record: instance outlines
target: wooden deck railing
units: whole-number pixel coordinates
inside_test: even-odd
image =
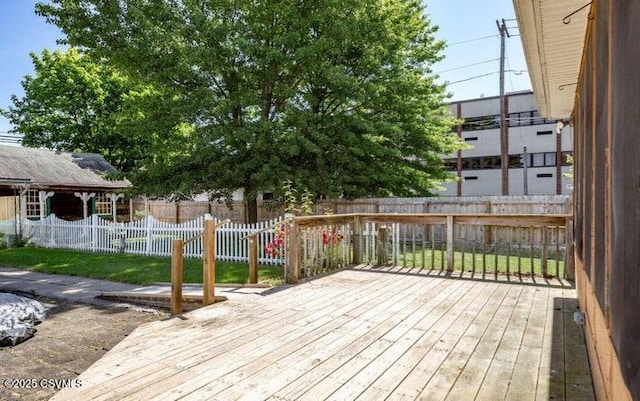
[[[202,257],[203,263],[203,296],[202,301],[205,306],[215,303],[215,264],[216,258],[215,245],[216,229],[229,223],[228,219],[217,223],[212,219],[205,219],[203,231],[187,240],[186,241],[180,238],[173,240],[171,263],[171,288],[170,307],[172,315],[182,313],[183,309],[182,303],[183,299],[182,293],[183,281],[183,262],[184,246],[196,240],[201,237],[203,238]]]
[[[349,264],[396,265],[409,267],[450,271],[458,270],[479,273],[535,275],[547,277],[561,277],[573,279],[574,271],[570,249],[572,241],[572,215],[525,215],[465,214],[345,214],[297,217],[291,220],[288,236],[288,252],[285,273],[287,282],[295,282],[301,278],[317,275]]]
[[[259,237],[262,233],[273,230],[283,224],[286,225],[290,224],[292,217],[291,215],[286,215],[284,220],[278,220],[274,223],[266,227],[256,231],[240,239],[249,241],[249,284],[256,284],[258,281],[258,275],[259,253],[258,249]]]

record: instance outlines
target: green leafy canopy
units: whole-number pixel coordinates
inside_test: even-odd
[[[107,60],[126,74],[147,82],[170,97],[183,125],[177,140],[154,155],[137,182],[156,194],[190,194],[205,191],[222,194],[243,187],[247,198],[254,199],[259,191],[275,191],[288,179],[318,195],[348,197],[426,195],[447,177],[440,155],[458,150],[462,144],[449,130],[455,123],[445,105],[446,89],[435,83],[430,67],[439,60],[444,44],[434,38],[435,27],[430,23],[420,0],[369,0],[349,1],[325,0],[127,0],[113,1],[91,0],[52,0],[50,4],[38,4],[37,12],[62,29],[69,44],[80,47],[95,58]]]
[[[23,144],[27,146],[44,147],[58,150],[100,153],[121,172],[131,172],[143,165],[154,141],[154,131],[168,131],[158,118],[149,118],[159,113],[152,112],[159,103],[166,104],[159,99],[161,94],[150,86],[140,84],[103,62],[96,61],[80,53],[77,49],[72,48],[64,52],[44,50],[40,56],[31,54],[35,72],[34,76],[26,76],[22,82],[24,97],[12,96],[12,106],[0,112],[10,120],[14,127],[12,131],[23,135]]]

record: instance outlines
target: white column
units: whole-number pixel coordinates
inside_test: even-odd
[[[95,197],[95,193],[90,193],[84,192],[80,193],[75,191],[74,195],[79,198],[83,201],[83,217],[86,219],[88,216],[88,202],[91,198]]]
[[[117,222],[116,204],[117,200],[124,197],[124,195],[122,194],[108,193],[107,196],[110,200],[111,201],[112,215],[112,219],[114,223]]]
[[[26,185],[22,186],[21,184],[19,193],[20,203],[20,215],[21,219],[26,220],[27,216],[26,199],[27,194],[29,190],[29,185]]]
[[[19,194],[20,221],[19,226],[19,233],[15,233],[22,237],[24,229],[27,229],[27,223],[26,196],[29,190],[30,185],[26,184],[27,185],[20,185]]]

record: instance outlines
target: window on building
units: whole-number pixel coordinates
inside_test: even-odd
[[[539,111],[533,110],[535,111],[529,111],[510,113],[509,116],[509,126],[513,127],[522,126],[536,125],[545,124],[552,124],[556,121],[546,119],[540,116]]]
[[[527,154],[526,158],[521,154],[517,154],[509,155],[509,168],[522,168],[525,161],[528,167],[556,167],[557,152],[541,152],[537,153]],[[462,170],[501,169],[501,160],[500,156],[486,156],[484,157],[470,157],[461,159]],[[457,159],[446,159],[444,162],[446,170],[455,171],[457,168]],[[570,165],[566,161],[566,157],[573,152],[563,152],[563,165]]]
[[[462,131],[472,131],[490,129],[495,129],[500,127],[500,115],[488,115],[490,116],[472,117],[466,118],[462,126]]]
[[[110,200],[106,193],[102,192],[103,193],[97,193],[95,197],[95,213],[101,215],[112,215],[112,205]]]
[[[517,154],[519,155],[509,155],[509,161],[508,168],[518,168],[522,167],[522,162],[521,155]]]
[[[457,159],[443,159],[445,171],[446,170],[451,171],[456,171],[457,169]]]
[[[485,169],[500,169],[501,167],[501,160],[499,156],[489,156],[487,157],[483,157],[482,160],[482,168]]]
[[[544,135],[552,135],[553,133],[553,131],[549,130],[547,131],[537,131],[537,135],[539,136]]]
[[[544,153],[535,153],[531,155],[531,160],[530,167],[544,167]]]
[[[532,111],[532,115],[531,124],[534,125],[544,124],[545,123],[545,119],[541,116],[537,110]]]
[[[531,120],[531,112],[517,112],[513,113],[509,113],[508,119],[509,123],[509,126],[514,127],[526,125],[529,125]]]
[[[465,140],[463,141],[477,141],[478,139],[478,137],[468,137],[463,139]]]
[[[544,154],[545,162],[545,166],[555,166],[556,164],[556,153],[554,152],[548,152]]]
[[[466,181],[474,180],[478,180],[478,176],[465,176],[464,179]]]
[[[481,163],[481,158],[476,158],[469,158],[469,165],[468,169],[473,170],[481,169],[482,168]]]
[[[543,153],[534,153],[528,155],[527,166],[530,167],[551,167],[556,166],[556,152],[547,152]]]
[[[40,206],[39,191],[35,190],[28,190],[25,197],[26,218],[40,218]]]
[[[553,174],[551,173],[539,173],[541,174],[537,174],[537,178],[552,178],[553,176]]]
[[[461,159],[462,169],[463,170],[496,169],[501,169],[501,163],[500,156],[486,156],[484,157],[473,157],[465,158]],[[457,170],[457,159],[445,159],[445,167],[449,170]],[[512,157],[517,158],[517,163],[520,164],[519,155],[513,156]]]

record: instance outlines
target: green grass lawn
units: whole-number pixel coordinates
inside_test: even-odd
[[[0,266],[13,267],[37,272],[81,276],[135,284],[146,285],[156,282],[170,282],[171,261],[169,257],[162,257],[121,254],[108,254],[44,248],[27,248],[0,249]],[[247,263],[216,261],[216,283],[246,283],[248,279],[249,268]],[[202,283],[202,259],[184,259],[184,283]],[[281,267],[273,266],[260,266],[258,273],[258,282],[275,285],[281,283],[283,279],[283,271]]]
[[[25,247],[21,248],[0,249],[0,266],[5,266],[46,273],[71,275],[103,279],[142,285],[146,285],[156,282],[170,282],[170,257],[162,257],[120,254],[95,253],[57,249]],[[415,253],[409,252],[400,255],[399,265],[439,269],[443,266],[443,251],[426,249]],[[216,283],[246,283],[248,279],[248,263],[216,261]],[[495,272],[496,268],[501,273],[507,273],[507,256],[490,253],[484,256],[480,254],[475,255],[476,273],[481,271],[484,263],[486,273]],[[202,261],[198,259],[184,259],[184,283],[202,283]],[[275,285],[283,283],[283,269],[277,266],[259,266],[258,282]],[[522,255],[520,262],[521,273],[541,275],[541,260],[537,258],[530,259],[526,255]],[[549,259],[547,268],[548,274],[564,276],[564,263]],[[518,273],[518,257],[511,254],[508,265],[511,273]],[[473,264],[473,254],[464,253],[464,271],[471,271]],[[455,251],[455,267],[457,271],[463,269],[463,254]]]
[[[519,259],[517,254],[510,254],[508,258],[507,255],[503,254],[488,253],[484,255],[479,253],[474,254],[470,252],[454,252],[454,264],[455,270],[463,270],[469,272],[473,271],[474,267],[474,256],[475,258],[475,272],[482,272],[484,265],[484,271],[488,273],[494,273],[494,272],[515,274],[519,272],[523,274],[533,274],[538,276],[542,276],[542,260],[538,257],[530,258],[529,254],[522,252]],[[400,254],[398,262],[400,266],[418,267],[432,269],[446,269],[445,252],[437,250],[426,249],[423,251],[418,249],[415,254],[411,252]],[[551,276],[555,276],[564,277],[564,260],[557,261],[550,257],[547,261],[547,269],[546,273]]]

